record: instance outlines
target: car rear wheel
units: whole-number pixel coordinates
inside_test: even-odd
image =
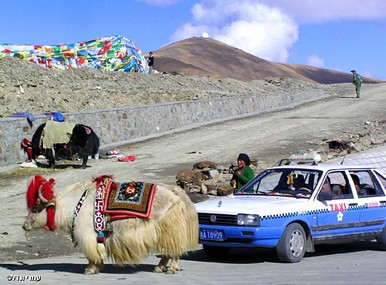
[[[305,232],[303,228],[300,224],[296,223],[291,223],[293,224],[288,225],[280,239],[276,247],[276,250],[279,260],[283,262],[294,263],[299,262],[304,257],[306,246],[306,236]]]
[[[203,245],[204,250],[206,254],[210,257],[219,258],[227,256],[230,250],[230,247],[220,247],[207,245]]]

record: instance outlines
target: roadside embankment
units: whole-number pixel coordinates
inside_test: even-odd
[[[101,148],[118,146],[124,144],[148,139],[183,130],[190,129],[223,121],[252,116],[257,114],[289,108],[308,102],[315,101],[327,97],[327,93],[320,89],[311,90],[300,90],[266,95],[209,99],[193,101],[184,101],[155,104],[151,105],[74,113],[65,114],[66,120],[71,122],[84,124],[93,128],[100,138],[101,142]],[[23,162],[26,158],[20,148],[20,143],[24,137],[31,139],[32,135],[37,127],[49,118],[45,116],[35,117],[34,127],[30,128],[25,118],[6,118],[0,119],[0,166]]]

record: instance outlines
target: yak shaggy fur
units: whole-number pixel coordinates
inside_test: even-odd
[[[154,272],[176,273],[179,269],[179,260],[181,256],[198,247],[198,216],[193,203],[182,189],[176,186],[157,185],[152,207],[152,211],[149,219],[137,218],[118,220],[112,222],[112,232],[106,236],[104,244],[98,244],[93,222],[94,217],[94,203],[97,184],[93,181],[73,184],[57,194],[56,201],[55,222],[58,229],[70,233],[70,226],[74,213],[74,208],[85,189],[90,188],[89,193],[74,222],[73,233],[73,242],[81,248],[89,262],[84,274],[96,274],[102,270],[106,258],[110,257],[115,264],[119,265],[139,263],[152,253],[161,254],[161,259]],[[47,220],[46,210],[39,211],[30,211],[23,225],[23,229],[27,231],[44,228]],[[171,259],[171,266],[167,265]]]

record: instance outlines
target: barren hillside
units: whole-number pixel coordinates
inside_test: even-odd
[[[160,73],[151,75],[144,74],[105,71],[94,69],[54,70],[41,67],[27,62],[18,58],[5,58],[0,60],[0,117],[5,117],[17,112],[29,112],[35,115],[39,115],[45,112],[56,111],[66,113],[87,110],[108,109],[127,106],[143,105],[171,101],[192,100],[231,96],[247,96],[286,91],[301,88],[321,88],[333,94],[337,93],[340,86],[321,84],[317,83],[351,83],[351,74],[307,66],[283,64],[267,61],[215,40],[207,38],[192,38],[174,43],[155,51],[155,68]],[[376,80],[365,78],[364,83],[376,83]]]
[[[243,51],[210,38],[190,38],[177,42],[173,43],[155,51],[155,68],[161,71],[182,73],[188,75],[209,76],[219,78],[231,78],[247,82],[253,80],[261,80],[267,77],[284,77],[325,84],[340,83],[348,83],[352,81],[352,75],[349,70],[344,72],[302,65],[276,63],[259,58]],[[369,78],[364,78],[364,83],[375,83],[380,81]]]
[[[180,74],[145,74],[103,71],[95,69],[54,70],[35,65],[18,58],[5,58],[0,60],[0,117],[6,117],[16,112],[29,112],[35,115],[40,115],[46,112],[57,111],[65,113],[88,110],[109,109],[128,106],[144,105],[162,102],[178,101],[233,96],[247,96],[288,91],[296,89],[307,89],[322,88],[330,92],[335,92],[337,86],[319,84],[287,78],[268,78],[246,82],[228,78],[217,78],[206,76],[192,76]]]

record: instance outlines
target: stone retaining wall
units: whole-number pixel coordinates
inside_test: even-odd
[[[113,147],[129,143],[141,141],[163,135],[224,121],[292,107],[306,102],[315,101],[328,96],[323,90],[314,90],[312,91],[299,91],[295,93],[283,93],[245,97],[237,97],[221,99],[189,101],[164,103],[146,106],[142,106],[93,111],[78,113],[65,113],[66,121],[85,124],[92,127],[101,140],[101,148]],[[38,116],[31,130],[25,118],[0,118],[0,166],[21,162],[25,161],[25,155],[20,149],[20,144],[23,138],[31,139],[34,132],[39,125],[47,120],[47,116]]]

